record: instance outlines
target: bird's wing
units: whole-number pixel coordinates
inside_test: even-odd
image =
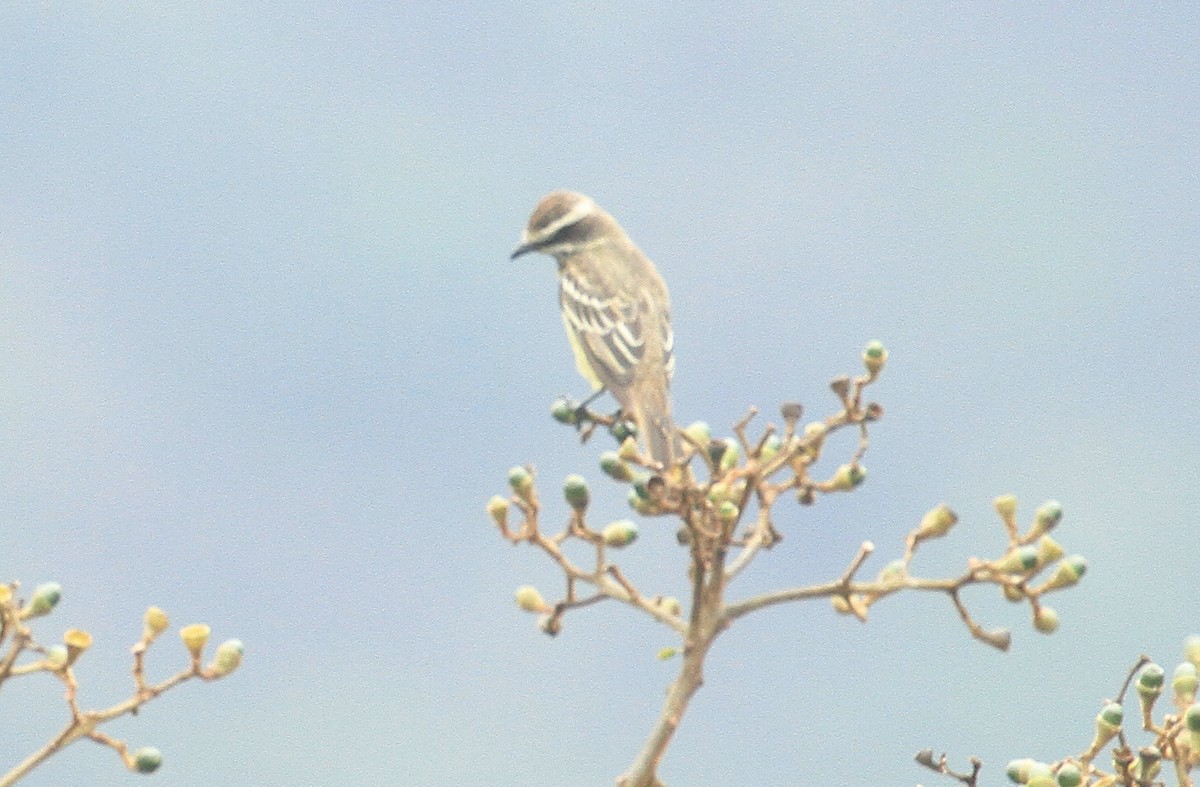
[[[675,366],[675,358],[673,353],[674,345],[674,335],[669,314],[665,313],[661,315],[660,325],[664,366],[667,380],[670,381],[673,377]]]
[[[576,270],[562,270],[560,276],[560,304],[567,329],[573,333],[601,381],[610,388],[627,386],[633,380],[635,368],[645,353],[641,304],[630,302],[614,292],[606,292],[602,285]]]

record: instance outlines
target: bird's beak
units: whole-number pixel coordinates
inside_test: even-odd
[[[535,250],[535,244],[529,243],[523,243],[514,250],[510,256],[510,260],[518,257]]]

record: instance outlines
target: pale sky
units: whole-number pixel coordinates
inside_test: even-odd
[[[1172,668],[1197,621],[1195,539],[1200,497],[1200,317],[1200,13],[1188,6],[910,4],[559,4],[12,2],[0,6],[0,504],[5,579],[63,584],[64,601],[35,631],[49,642],[74,625],[96,637],[77,670],[86,707],[127,697],[129,654],[148,603],[247,643],[244,668],[223,682],[175,690],[107,731],[165,754],[155,785],[609,785],[639,750],[677,663],[654,660],[672,632],[614,604],[580,610],[553,641],[511,603],[513,588],[531,582],[554,596],[559,574],[539,553],[501,543],[482,508],[515,463],[536,463],[551,521],[567,515],[557,490],[569,472],[592,479],[596,521],[630,517],[622,491],[597,470],[600,439],[583,447],[547,414],[555,396],[586,393],[561,332],[550,259],[507,259],[537,198],[556,187],[585,191],[618,218],[669,281],[677,340],[676,415],[726,431],[753,404],[772,420],[781,400],[800,399],[814,417],[833,411],[828,379],[856,371],[862,345],[879,338],[890,350],[863,488],[807,509],[780,504],[777,524],[786,538],[733,587],[732,596],[836,578],[864,538],[880,548],[868,574],[894,557],[923,512],[944,500],[961,513],[960,527],[917,559],[916,570],[943,576],[1004,548],[991,498],[1012,491],[1026,517],[1047,497],[1063,501],[1060,542],[1090,560],[1084,583],[1054,600],[1062,628],[1049,638],[991,589],[966,596],[984,625],[1014,629],[1013,650],[1001,655],[970,639],[945,598],[903,595],[876,607],[867,626],[833,615],[825,602],[776,608],[742,621],[718,640],[702,687],[660,772],[670,785],[938,785],[910,759],[921,747],[984,758],[991,785],[1012,757],[1059,758],[1087,747],[1095,713],[1142,651]],[[47,740],[66,718],[59,685],[39,676],[5,684],[1,770]],[[668,521],[650,518],[621,565],[650,592],[682,595],[685,563]],[[35,772],[31,785],[131,783],[111,752],[84,741]],[[149,656],[151,676],[169,675],[185,658],[173,634]]]

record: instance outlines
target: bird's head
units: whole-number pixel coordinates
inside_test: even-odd
[[[533,212],[522,235],[521,244],[511,255],[512,259],[530,252],[541,252],[555,257],[560,261],[584,248],[605,241],[622,232],[618,224],[590,198],[583,194],[567,191],[554,191],[542,198]]]

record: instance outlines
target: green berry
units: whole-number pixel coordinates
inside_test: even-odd
[[[578,423],[578,407],[575,402],[567,398],[563,397],[553,401],[551,408],[551,413],[553,418],[561,423],[574,425]]]
[[[1058,787],[1078,787],[1082,782],[1082,773],[1078,767],[1070,763],[1066,763],[1060,767],[1057,773],[1057,781]]]
[[[777,435],[772,433],[763,443],[760,449],[759,460],[764,463],[769,462],[778,454],[782,446],[782,439]]]
[[[634,542],[638,535],[638,527],[630,520],[620,520],[607,525],[602,532],[602,537],[606,545],[616,548],[624,547]]]
[[[1009,762],[1006,768],[1006,775],[1014,784],[1024,784],[1028,781],[1030,768],[1036,763],[1030,758],[1021,758]]]
[[[214,676],[224,676],[230,674],[241,664],[245,649],[243,643],[235,638],[224,642],[217,648],[210,670]]]
[[[589,489],[586,481],[581,475],[569,475],[564,482],[563,490],[565,499],[574,510],[578,511],[582,511],[587,508],[589,501]]]
[[[52,611],[61,598],[62,588],[58,583],[50,582],[37,587],[26,609],[27,616],[34,617],[45,615]]]
[[[866,369],[872,375],[876,375],[883,367],[887,359],[888,355],[887,351],[882,343],[878,341],[871,341],[864,350],[862,355],[862,359]]]
[[[622,419],[613,424],[610,430],[617,441],[622,443],[627,439],[631,437],[636,438],[637,432],[636,425],[629,421]]]
[[[534,586],[526,585],[518,588],[514,594],[514,599],[520,609],[525,611],[538,613],[548,611],[549,608],[539,591]]]
[[[133,755],[135,769],[139,773],[147,774],[152,773],[158,769],[162,763],[162,754],[158,749],[151,747],[143,747],[135,751]]]
[[[1140,693],[1157,696],[1161,691],[1165,677],[1165,672],[1161,666],[1155,663],[1151,663],[1142,668],[1138,676],[1137,684],[1137,688]]]
[[[621,459],[617,452],[613,451],[606,451],[600,455],[600,464],[602,471],[615,480],[622,482],[628,482],[632,480],[634,476],[633,470],[628,463]]]
[[[702,421],[696,421],[685,428],[683,431],[691,441],[701,448],[706,449],[712,438],[711,429],[709,425]]]
[[[1098,726],[1102,726],[1116,730],[1120,728],[1123,720],[1123,709],[1121,705],[1114,702],[1110,702],[1103,707],[1096,720]]]
[[[1189,707],[1185,713],[1185,723],[1190,732],[1200,732],[1200,703],[1194,703]]]
[[[511,487],[518,495],[525,496],[533,489],[533,476],[527,468],[522,466],[516,466],[510,469],[508,478]]]
[[[1036,630],[1042,633],[1050,634],[1057,630],[1059,626],[1059,618],[1057,612],[1049,606],[1040,606],[1037,610],[1034,617],[1034,625]]]
[[[1045,503],[1036,510],[1035,515],[1036,524],[1041,528],[1043,532],[1048,531],[1057,525],[1061,521],[1063,514],[1063,510],[1061,504],[1055,500],[1050,500]]]

